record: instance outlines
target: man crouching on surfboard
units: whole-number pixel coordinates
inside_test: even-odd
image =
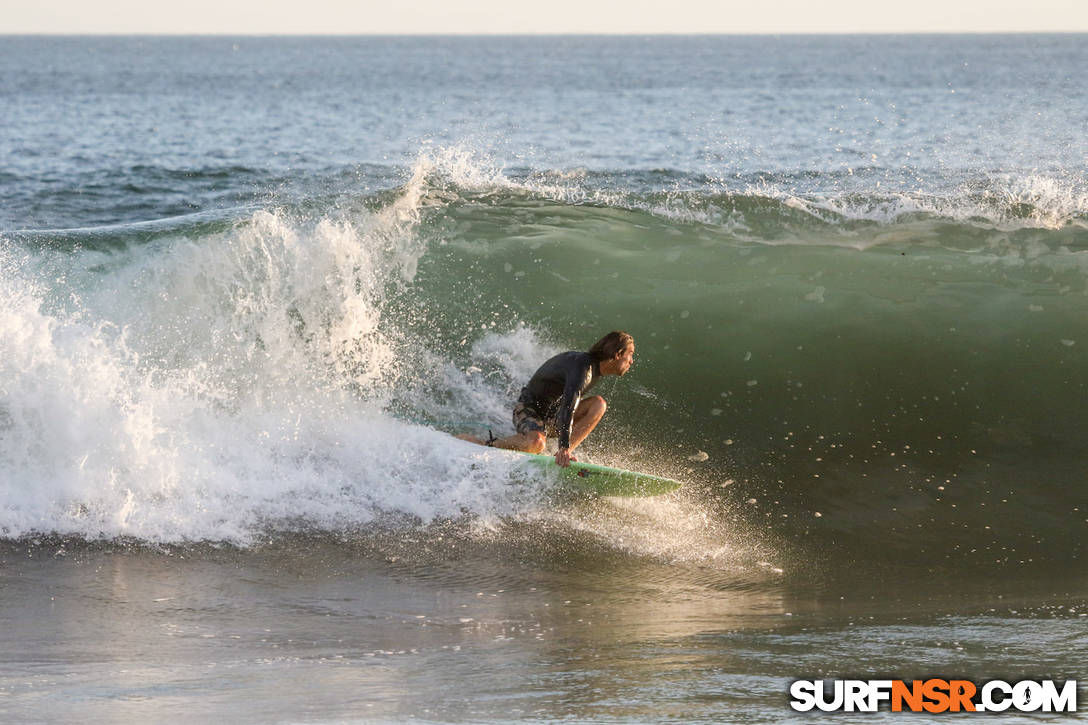
[[[558,466],[567,467],[574,458],[571,453],[593,431],[604,415],[606,408],[605,400],[601,396],[581,397],[604,375],[624,375],[632,365],[635,347],[632,336],[623,331],[613,331],[596,342],[588,352],[568,351],[551,358],[540,367],[522,390],[512,412],[516,435],[485,442],[471,436],[458,436],[464,439],[496,447],[539,454],[545,449],[546,437],[558,437],[558,448],[555,459]]]

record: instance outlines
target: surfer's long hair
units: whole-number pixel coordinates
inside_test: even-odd
[[[628,333],[621,331],[612,331],[600,339],[589,349],[588,353],[595,361],[600,362],[614,358],[623,353],[628,347],[634,345],[633,337]]]

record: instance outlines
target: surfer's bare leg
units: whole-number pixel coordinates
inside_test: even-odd
[[[495,440],[492,444],[493,447],[510,450],[514,450],[532,453],[540,453],[544,451],[546,444],[545,433],[533,431],[534,432],[520,433],[508,437]]]
[[[595,428],[603,417],[607,407],[604,399],[599,396],[592,396],[581,401],[575,410],[573,417],[569,451],[573,451]],[[545,450],[546,442],[545,432],[539,431],[528,431],[505,438],[495,440],[492,445],[499,448],[523,451],[533,453],[541,453]]]
[[[574,413],[571,433],[569,450],[573,451],[595,428],[603,417],[607,407],[605,400],[599,396],[594,396],[581,400]]]
[[[581,401],[575,410],[573,417],[569,451],[573,451],[595,428],[603,417],[607,407],[604,399],[599,396],[592,396]],[[544,431],[527,431],[503,438],[493,440],[490,445],[497,448],[534,453],[542,453],[546,446],[546,437]],[[482,445],[488,445],[488,442],[470,434],[463,434],[455,437]]]
[[[493,440],[490,445],[497,448],[534,453],[541,453],[545,449],[546,441],[544,433],[536,432],[530,432]],[[471,434],[461,434],[454,437],[481,445],[488,445],[487,441]]]

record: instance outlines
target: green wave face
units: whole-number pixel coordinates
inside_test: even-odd
[[[754,502],[760,515],[792,516],[803,533],[815,513],[863,540],[875,534],[907,550],[938,528],[943,540],[983,536],[998,548],[1009,543],[1030,547],[1043,521],[1063,543],[1077,547],[1075,504],[1088,420],[1083,404],[1088,326],[1082,311],[1086,292],[1085,227],[1075,216],[1054,227],[913,213],[882,221],[820,218],[769,198],[735,197],[730,214],[712,220],[631,205],[573,204],[515,194],[456,201],[433,212],[419,228],[428,245],[406,299],[422,332],[452,359],[474,364],[459,353],[486,335],[527,328],[552,349],[584,349],[608,329],[626,329],[637,339],[636,364],[625,379],[602,385],[611,409],[597,437],[613,464],[697,479],[719,501]],[[520,384],[497,362],[480,375],[491,380],[497,397],[515,395]],[[466,418],[487,416],[502,425],[500,414],[483,407],[466,411]]]

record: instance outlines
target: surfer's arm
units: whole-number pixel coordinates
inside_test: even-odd
[[[569,449],[573,423],[574,413],[580,401],[584,377],[571,373],[567,378],[563,395],[556,417],[556,428],[558,435],[558,446],[560,450]]]
[[[568,383],[556,420],[556,427],[558,434],[558,446],[560,450],[569,449],[573,423],[573,414],[580,401],[580,393],[576,386],[572,392],[570,383]]]
[[[574,414],[581,400],[582,393],[591,377],[592,368],[590,364],[574,370],[569,371],[566,379],[564,391],[560,406],[556,416],[556,427],[558,435],[558,451],[556,457],[556,463],[565,468],[572,459],[570,452],[570,440],[573,426]]]

